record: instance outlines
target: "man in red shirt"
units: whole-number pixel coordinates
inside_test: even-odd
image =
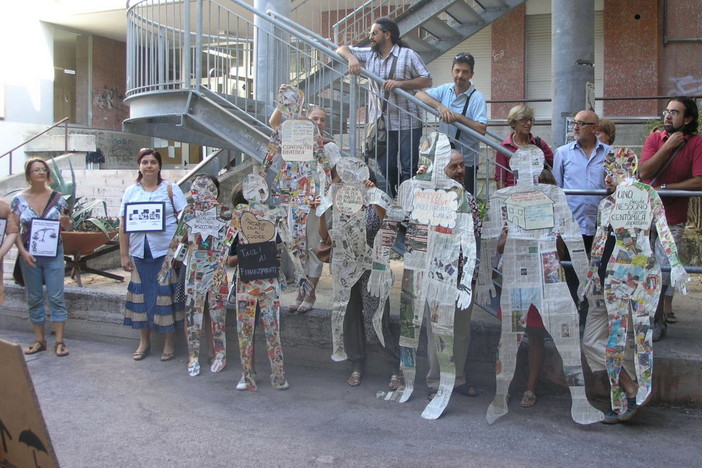
[[[657,189],[666,190],[702,190],[702,137],[697,135],[699,112],[694,100],[685,96],[672,98],[668,103],[664,112],[664,131],[652,133],[645,141],[639,166],[639,177]],[[688,197],[662,197],[667,221],[679,252],[683,233],[687,219]],[[661,298],[654,322],[653,341],[657,341],[665,335],[667,328],[666,322],[674,324],[676,320],[672,308],[673,289],[670,284],[670,273],[663,273],[664,293]],[[660,242],[655,238],[655,252],[662,266],[669,265],[665,260]]]

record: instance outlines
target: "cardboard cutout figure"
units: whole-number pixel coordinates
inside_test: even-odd
[[[274,204],[280,204],[287,214],[288,227],[293,242],[292,247],[297,256],[304,265],[307,258],[307,245],[306,222],[311,210],[310,205],[317,195],[323,195],[325,189],[331,182],[330,172],[321,134],[314,123],[306,119],[299,119],[304,100],[304,92],[292,87],[285,87],[280,90],[278,98],[278,108],[286,119],[279,130],[274,132],[270,139],[260,175],[268,180]]]
[[[429,171],[402,183],[398,192],[398,209],[390,210],[384,224],[375,241],[373,270],[368,289],[377,295],[390,289],[392,282],[389,261],[389,249],[395,241],[394,230],[403,217],[408,219],[400,311],[400,368],[404,374],[405,388],[387,394],[387,399],[399,398],[400,403],[407,401],[412,394],[416,372],[416,352],[425,311],[429,314],[431,328],[434,333],[440,367],[440,380],[438,392],[422,413],[422,418],[435,419],[440,416],[448,403],[455,384],[455,368],[453,356],[454,315],[456,306],[466,309],[471,302],[472,288],[471,282],[476,250],[472,213],[461,184],[447,177],[444,170],[450,159],[450,144],[447,135],[433,132],[428,139],[428,146],[420,152],[420,156],[432,160]],[[460,284],[458,280],[458,266],[461,254],[466,259]]]
[[[391,201],[388,195],[376,187],[369,188],[363,183],[369,179],[369,169],[363,161],[357,158],[347,157],[339,160],[335,167],[342,183],[334,183],[330,188],[329,196],[325,198],[317,209],[317,215],[321,218],[329,207],[333,205],[331,229],[328,230],[332,241],[331,271],[333,280],[333,303],[331,324],[333,347],[332,360],[341,361],[348,359],[344,347],[344,319],[352,288],[366,271],[370,271],[372,264],[372,248],[367,244],[366,209],[376,209],[370,205],[378,205],[386,210]],[[372,311],[364,311],[364,314],[372,315],[377,308]],[[379,339],[383,340],[381,331]]]
[[[617,238],[614,249],[607,262],[604,284],[604,295],[609,321],[609,337],[605,350],[605,363],[611,386],[611,404],[614,411],[620,414],[625,413],[630,404],[642,405],[651,393],[653,363],[652,340],[652,323],[661,291],[661,270],[652,249],[649,235],[653,223],[670,262],[671,268],[671,281],[682,293],[686,294],[685,283],[690,280],[679,259],[674,241],[667,224],[661,200],[655,189],[634,179],[638,162],[635,153],[627,148],[618,148],[605,157],[605,174],[609,185],[616,185],[615,192],[600,202],[598,229],[593,243],[590,266],[586,281],[580,288],[580,295],[591,295],[601,289],[599,271],[607,238],[610,232]],[[634,402],[632,398],[627,399],[626,394],[619,384],[619,378],[623,363],[630,313],[633,321],[635,341],[635,367],[638,384],[638,391]]]
[[[237,327],[242,368],[242,379],[245,383],[245,390],[256,391],[255,375],[252,370],[253,362],[253,338],[257,306],[260,310],[260,317],[265,333],[269,360],[271,364],[271,383],[274,388],[282,390],[289,388],[283,369],[283,356],[279,330],[280,302],[279,298],[281,289],[285,289],[286,283],[280,268],[280,259],[281,249],[292,252],[291,259],[296,275],[296,283],[302,288],[311,288],[304,274],[300,260],[292,246],[292,240],[288,230],[284,211],[280,208],[270,208],[266,203],[269,193],[266,181],[260,176],[251,174],[246,176],[243,183],[243,194],[249,204],[241,204],[235,207],[232,214],[232,220],[227,233],[227,238],[237,242],[237,254],[239,258],[239,267],[236,291],[237,303]]]
[[[159,275],[160,281],[172,273],[172,259],[184,261],[180,268],[186,268],[185,293],[186,297],[185,310],[187,325],[186,334],[189,352],[188,371],[192,377],[200,374],[199,356],[203,319],[206,307],[210,315],[211,321],[214,356],[211,366],[211,372],[220,372],[226,365],[226,338],[225,334],[226,302],[229,288],[225,268],[226,252],[231,241],[227,240],[224,235],[227,221],[222,218],[223,207],[217,202],[217,188],[211,179],[202,175],[195,178],[191,186],[191,195],[194,201],[183,209],[176,232]]]
[[[490,199],[488,218],[483,229],[476,302],[486,306],[495,295],[491,272],[497,243],[506,222],[508,229],[503,256],[503,275],[501,301],[502,323],[496,370],[496,395],[487,412],[487,420],[490,424],[507,413],[507,394],[515,369],[517,349],[525,331],[527,312],[532,303],[539,311],[546,329],[551,334],[563,361],[566,380],[572,396],[571,412],[573,420],[583,425],[600,421],[604,414],[590,405],[586,398],[580,353],[578,314],[569,292],[557,255],[556,240],[559,234],[569,249],[575,270],[581,282],[585,280],[587,260],[580,231],[568,207],[564,192],[556,186],[536,183],[544,165],[543,152],[535,145],[521,147],[509,161],[518,178],[516,186],[498,190]]]

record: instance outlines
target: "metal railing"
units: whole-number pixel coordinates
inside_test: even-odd
[[[128,11],[128,63],[127,96],[174,90],[212,91],[232,106],[250,116],[252,124],[267,127],[267,119],[273,107],[271,96],[262,96],[254,81],[256,73],[261,74],[260,70],[279,71],[284,66],[281,81],[275,83],[275,88],[286,82],[304,90],[308,103],[328,110],[327,129],[344,154],[361,155],[361,144],[367,121],[367,98],[372,81],[382,90],[383,79],[364,70],[361,78],[347,76],[347,62],[335,52],[336,44],[275,12],[260,12],[241,0],[142,0],[131,2]],[[423,125],[427,113],[436,117],[437,112],[401,89],[393,91],[420,109],[418,114],[407,116],[407,111],[389,102],[387,112],[399,116],[404,115],[412,122],[411,127],[425,126],[425,135],[435,127]],[[499,145],[500,140],[490,136],[485,137],[460,124],[453,125],[464,133],[473,136],[484,145],[480,159],[482,164],[494,164],[488,154],[489,149],[512,155]],[[256,44],[266,43],[271,52],[265,56],[257,55]]]
[[[23,146],[31,142],[55,128],[61,125],[65,125],[64,134],[64,153],[68,153],[68,125],[70,118],[66,117],[55,123],[46,129],[21,143],[0,156],[0,160],[1,159],[9,155],[9,163],[8,174],[11,175],[13,174],[13,167],[12,160],[13,152],[17,150]]]

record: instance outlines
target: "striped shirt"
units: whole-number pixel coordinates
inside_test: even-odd
[[[431,76],[418,54],[409,48],[394,45],[389,55],[384,59],[369,47],[351,47],[350,49],[367,70],[385,80],[389,79],[398,80],[409,80],[421,77],[430,78]],[[422,127],[418,106],[408,100],[394,93],[390,93],[385,115],[388,130],[396,131],[401,129],[406,130]],[[382,109],[382,98],[385,92],[372,80],[369,84],[371,92],[368,99],[368,121],[371,122],[377,119]],[[389,77],[394,55],[397,59],[393,77]]]

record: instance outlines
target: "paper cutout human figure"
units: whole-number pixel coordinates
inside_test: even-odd
[[[376,237],[374,248],[374,263],[368,290],[377,295],[391,288],[392,280],[389,262],[389,250],[395,241],[394,231],[396,224],[404,218],[408,219],[400,311],[400,367],[405,379],[405,388],[387,395],[391,400],[399,396],[399,402],[406,402],[413,392],[416,369],[416,354],[422,322],[427,310],[430,318],[429,326],[434,334],[440,366],[440,380],[438,392],[422,413],[422,418],[437,419],[448,404],[455,382],[455,368],[453,354],[454,315],[456,306],[465,309],[470,304],[472,292],[472,274],[475,264],[476,247],[471,209],[461,185],[447,176],[444,171],[450,159],[450,143],[446,135],[432,132],[419,156],[432,164],[428,171],[402,183],[399,188],[396,209],[388,211],[387,221]],[[458,280],[459,260],[461,253],[465,260],[460,284]]]
[[[279,330],[280,302],[279,298],[281,290],[286,288],[286,282],[279,267],[281,250],[292,251],[290,257],[296,276],[296,284],[303,288],[312,288],[305,277],[300,260],[291,246],[292,240],[287,227],[285,212],[279,207],[271,209],[266,203],[269,193],[266,181],[258,175],[252,174],[246,176],[243,182],[243,194],[248,203],[237,205],[233,210],[231,223],[227,232],[227,238],[233,239],[237,244],[237,254],[239,258],[239,274],[236,287],[237,307],[237,327],[242,368],[242,377],[245,382],[247,390],[254,392],[257,388],[253,368],[253,338],[257,306],[260,310],[260,317],[264,330],[272,373],[270,379],[273,387],[282,390],[290,388],[284,374],[282,349]],[[272,242],[275,246],[275,256],[266,255],[263,249]],[[251,256],[254,266],[248,268],[242,257]],[[246,275],[251,275],[252,279],[246,279]]]
[[[183,209],[176,232],[159,275],[160,280],[171,273],[171,259],[184,260],[186,270],[185,291],[186,296],[185,309],[187,324],[186,334],[189,352],[188,371],[192,377],[200,374],[199,353],[204,313],[207,307],[211,320],[214,359],[211,364],[211,372],[220,372],[226,365],[226,338],[225,333],[226,311],[226,302],[229,289],[225,267],[226,252],[231,242],[224,237],[228,220],[223,219],[223,208],[217,201],[218,189],[209,177],[202,175],[194,179],[190,190],[193,202]]]
[[[282,205],[288,216],[288,228],[291,234],[292,246],[296,256],[305,264],[307,257],[307,244],[306,223],[311,209],[310,205],[317,195],[323,195],[326,188],[331,182],[330,172],[321,134],[314,123],[305,119],[298,119],[304,102],[304,92],[292,87],[282,87],[279,93],[277,105],[286,120],[278,131],[274,131],[270,139],[260,175],[268,181],[273,203]]]
[[[575,270],[580,280],[584,282],[588,263],[579,228],[568,207],[564,192],[556,186],[536,183],[545,163],[543,153],[537,146],[530,145],[520,148],[510,160],[510,165],[517,175],[517,185],[499,190],[490,198],[488,218],[484,224],[481,242],[481,256],[476,293],[476,303],[486,306],[495,294],[491,271],[497,243],[507,222],[508,228],[503,257],[503,274],[501,300],[502,320],[496,371],[496,394],[485,415],[490,424],[508,412],[507,393],[515,370],[517,349],[525,331],[527,312],[532,303],[539,311],[546,329],[551,334],[563,360],[565,377],[572,397],[571,415],[574,421],[585,424],[601,421],[603,414],[591,405],[586,398],[580,353],[578,315],[558,261],[556,242],[559,235],[569,249]]]
[[[635,340],[635,355],[634,359],[638,390],[635,400],[636,405],[642,405],[651,393],[653,365],[652,336],[652,322],[657,306],[661,288],[661,270],[652,249],[649,234],[654,226],[670,261],[671,269],[671,281],[682,293],[686,294],[685,283],[690,280],[679,259],[674,240],[668,227],[662,203],[656,189],[635,180],[637,165],[636,153],[627,148],[618,148],[606,156],[604,164],[608,185],[616,186],[615,192],[600,202],[598,216],[599,222],[592,248],[590,266],[586,282],[581,284],[579,294],[590,296],[602,292],[599,270],[602,260],[607,263],[603,293],[609,321],[609,337],[605,350],[605,363],[611,387],[611,404],[614,411],[620,414],[625,413],[633,399],[627,399],[625,391],[618,385],[623,362],[630,314],[633,322]],[[603,259],[605,243],[611,231],[617,241],[609,258]]]
[[[389,196],[376,187],[368,187],[363,183],[369,179],[369,170],[365,162],[357,158],[348,157],[339,159],[335,167],[341,182],[332,184],[328,194],[317,209],[317,216],[322,217],[327,209],[333,205],[331,227],[328,232],[332,242],[331,272],[333,281],[333,302],[331,323],[333,348],[332,360],[341,361],[348,359],[344,347],[344,319],[352,288],[372,266],[372,248],[367,244],[366,209],[376,209],[371,205],[379,205],[384,211],[391,202]],[[371,311],[364,311],[364,314],[374,314],[376,307]],[[381,304],[384,305],[386,297],[381,297]],[[382,330],[379,336],[383,341]]]

